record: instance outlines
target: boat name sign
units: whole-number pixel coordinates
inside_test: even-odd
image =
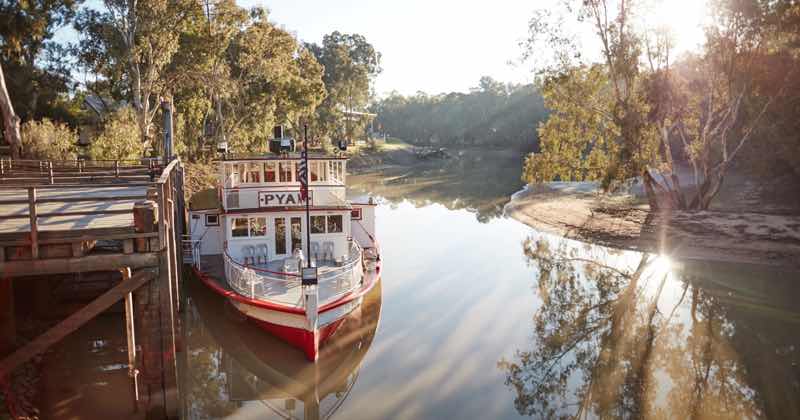
[[[302,200],[300,191],[259,191],[259,207],[284,207],[305,205],[305,200]],[[313,204],[313,195],[309,190],[309,196],[310,204]]]

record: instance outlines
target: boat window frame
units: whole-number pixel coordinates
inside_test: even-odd
[[[204,220],[206,228],[207,227],[215,227],[220,225],[220,223],[219,214],[213,213],[215,214],[206,214]],[[210,222],[210,218],[214,218],[214,222]]]
[[[327,215],[310,215],[311,228],[310,232],[312,235],[321,234],[327,234]],[[315,221],[321,219],[322,219],[322,226],[321,224],[322,230],[320,231],[315,231],[314,229],[316,224]]]
[[[269,184],[273,183],[277,183],[279,178],[278,173],[278,167],[277,162],[273,161],[264,162],[264,173],[263,182]],[[268,180],[269,176],[270,173],[272,180]]]
[[[249,226],[249,217],[232,217],[230,225],[230,238],[233,240],[245,239],[250,237]],[[245,235],[236,235],[237,229],[237,221],[245,220],[244,231]],[[239,227],[240,232],[242,227]]]
[[[336,215],[326,215],[326,233],[331,234],[336,234],[344,232],[344,217],[340,213]],[[339,218],[338,230],[331,230],[331,226],[337,226],[331,224],[331,219],[335,218]]]

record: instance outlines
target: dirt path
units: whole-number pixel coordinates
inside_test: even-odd
[[[800,215],[772,214],[736,211],[673,212],[650,215],[648,206],[634,201],[629,197],[612,197],[595,193],[591,188],[564,188],[565,183],[552,186],[541,185],[516,193],[505,209],[506,214],[537,229],[575,239],[618,248],[665,253],[677,258],[764,264],[800,270]]]

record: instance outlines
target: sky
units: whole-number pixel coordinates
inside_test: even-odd
[[[532,80],[531,70],[508,63],[519,59],[522,51],[518,44],[527,35],[527,23],[534,9],[550,2],[539,0],[497,0],[493,2],[473,0],[406,0],[402,1],[372,0],[236,0],[242,6],[266,6],[271,12],[270,19],[297,35],[302,41],[320,42],[325,34],[337,30],[341,32],[362,34],[382,55],[382,72],[376,80],[375,89],[379,96],[395,90],[405,95],[423,91],[431,94],[455,91],[465,92],[476,86],[481,76],[487,75],[504,82],[523,82]]]
[[[551,9],[560,0],[260,0],[235,0],[243,7],[264,6],[270,10],[270,20],[307,42],[320,42],[325,34],[335,31],[362,34],[382,55],[382,72],[375,81],[375,92],[381,97],[394,90],[409,96],[421,91],[431,94],[454,92],[468,92],[471,87],[476,87],[481,76],[489,76],[501,82],[525,83],[533,80],[532,63],[519,63],[523,50],[519,44],[528,36],[528,22],[536,9]],[[650,25],[667,26],[674,33],[677,53],[695,48],[703,36],[701,26],[704,21],[706,0],[648,0],[654,3],[654,13],[646,19]],[[60,37],[72,41],[76,35],[66,27]],[[100,4],[99,0],[89,0],[87,4]]]

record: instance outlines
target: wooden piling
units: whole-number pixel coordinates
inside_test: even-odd
[[[8,354],[13,350],[16,336],[16,326],[14,302],[13,284],[11,278],[0,278],[0,359]]]
[[[32,187],[28,189],[29,214],[30,228],[31,254],[31,259],[38,259],[39,254],[38,243],[38,224],[36,206],[36,189]]]
[[[133,292],[126,294],[124,301],[125,313],[125,320],[127,344],[128,364],[128,372],[132,382],[132,406],[134,412],[138,412],[139,398],[138,376],[139,372],[136,365],[136,346],[134,316],[134,309]],[[123,282],[130,281],[131,277],[131,269],[127,267],[120,270]]]

